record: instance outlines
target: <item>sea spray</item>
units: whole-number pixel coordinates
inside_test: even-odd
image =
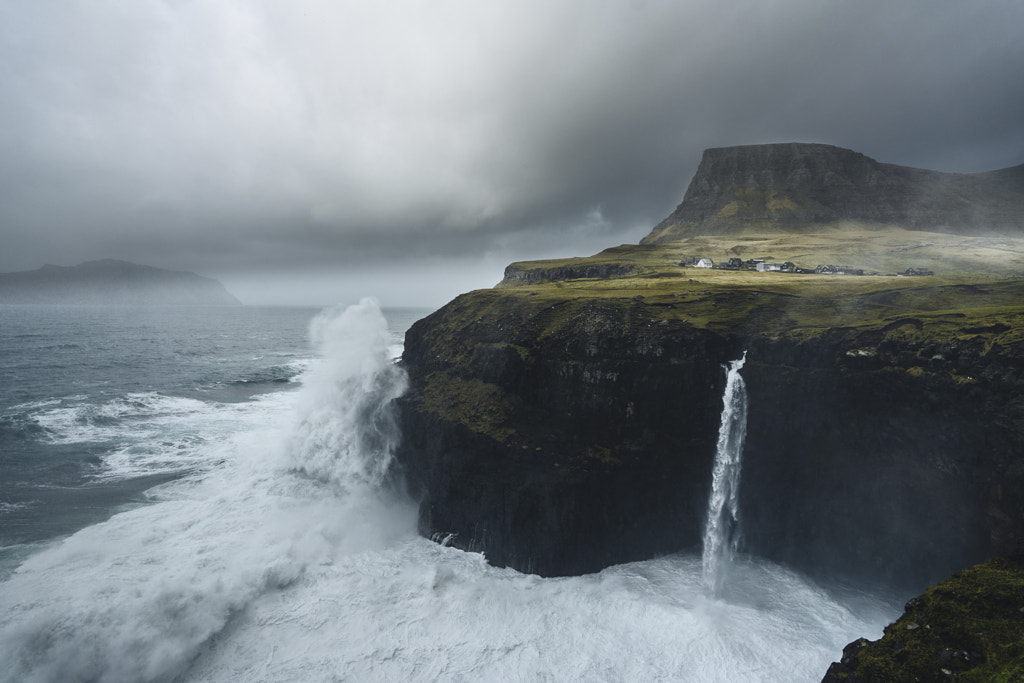
[[[386,323],[375,303],[367,300],[345,311],[329,311],[312,323],[311,332],[321,357],[304,374],[299,392],[273,392],[241,404],[208,404],[210,436],[197,444],[195,457],[210,464],[148,492],[151,502],[86,528],[28,558],[0,588],[0,682],[108,681],[119,682],[188,680],[188,670],[234,620],[265,598],[272,602],[312,575],[415,536],[415,509],[388,496],[374,496],[386,474],[396,433],[389,411],[390,401],[404,389],[404,373],[392,363]],[[192,411],[180,418],[194,421]]]
[[[343,309],[330,309],[319,314],[310,324],[310,338],[322,357],[318,365],[303,378],[303,389],[298,401],[299,419],[292,434],[289,452],[293,468],[311,476],[335,483],[349,491],[359,487],[375,489],[382,485],[391,467],[393,451],[400,435],[391,405],[408,387],[405,372],[393,362],[391,336],[385,319],[375,301],[365,297],[359,304]]]
[[[741,470],[741,458],[745,440],[748,402],[745,384],[740,372],[745,363],[746,351],[741,358],[730,362],[726,372],[726,385],[723,397],[723,404],[703,541],[702,571],[704,586],[714,597],[720,594],[739,541],[739,526],[738,493]]]

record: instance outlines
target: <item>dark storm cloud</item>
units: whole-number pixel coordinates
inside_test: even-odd
[[[110,256],[213,272],[365,266],[371,262],[450,257],[505,259],[588,251],[641,236],[676,205],[705,147],[791,140],[824,142],[852,148],[883,161],[954,171],[986,170],[1024,162],[1024,46],[1018,36],[1024,17],[1021,3],[916,1],[896,3],[585,1],[467,3],[450,0],[348,3],[308,0],[289,2],[57,0],[43,3],[0,2],[0,271]]]

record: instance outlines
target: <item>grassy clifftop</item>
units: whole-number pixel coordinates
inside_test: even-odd
[[[906,231],[836,231],[806,235],[754,235],[702,237],[657,245],[621,246],[584,258],[513,263],[499,287],[513,298],[528,296],[549,302],[585,298],[631,300],[642,296],[654,321],[679,320],[693,326],[752,336],[805,339],[839,328],[854,333],[880,329],[913,340],[951,341],[983,335],[988,343],[1013,344],[1024,340],[1024,239],[966,237]],[[722,262],[730,257],[792,262],[810,268],[823,264],[841,264],[881,275],[850,276],[719,270],[679,266],[684,257],[706,257]],[[934,277],[898,277],[894,274],[912,267],[932,269]],[[618,274],[608,277],[571,277],[574,273],[602,271]]]

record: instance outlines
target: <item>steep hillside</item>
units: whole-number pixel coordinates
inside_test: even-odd
[[[703,235],[735,235],[748,232],[808,232],[836,226],[840,222],[859,227],[892,227],[962,235],[1024,235],[1024,165],[985,173],[967,174],[945,173],[881,163],[859,153],[829,145],[790,143],[707,149],[678,209],[652,230],[642,243],[655,243]]]

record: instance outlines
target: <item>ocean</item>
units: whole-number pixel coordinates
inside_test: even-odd
[[[848,642],[863,636],[875,639],[900,611],[892,597],[819,583],[783,566],[736,553],[714,592],[707,589],[700,553],[685,553],[612,567],[581,577],[545,578],[492,567],[481,556],[434,543],[416,534],[416,505],[388,475],[399,428],[388,405],[405,390],[406,378],[397,360],[406,328],[427,310],[382,310],[370,299],[346,308],[141,308],[0,306],[0,681],[210,681],[818,681]]]

